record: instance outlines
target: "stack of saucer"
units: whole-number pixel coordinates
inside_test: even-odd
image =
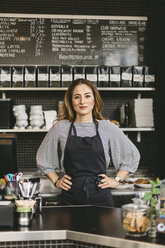
[[[41,128],[44,124],[44,117],[42,107],[42,105],[33,105],[31,106],[30,107],[30,116],[29,118],[30,122],[30,126],[33,128],[31,129],[36,129],[36,130]]]
[[[26,108],[25,105],[14,105],[13,108],[14,115],[16,119],[16,123],[15,124],[14,129],[25,129],[28,125],[28,116],[26,112]]]

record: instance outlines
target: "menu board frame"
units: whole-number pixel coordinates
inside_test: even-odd
[[[0,41],[0,64],[35,65],[108,65],[112,66],[119,65],[124,66],[141,65],[145,63],[144,53],[145,45],[145,35],[147,20],[147,16],[109,16],[87,15],[66,15],[34,14],[0,13],[1,38]]]

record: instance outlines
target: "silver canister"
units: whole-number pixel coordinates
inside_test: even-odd
[[[20,226],[29,226],[31,223],[33,214],[30,210],[30,212],[16,212],[16,216],[17,224]]]

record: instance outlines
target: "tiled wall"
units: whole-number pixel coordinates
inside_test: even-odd
[[[70,240],[47,240],[43,241],[26,241],[8,242],[0,242],[0,248],[35,248],[33,247],[38,248],[106,248],[107,246],[98,245],[81,242],[74,241]]]

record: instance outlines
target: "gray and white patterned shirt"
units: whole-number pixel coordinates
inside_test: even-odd
[[[130,140],[123,132],[120,128],[108,120],[98,120],[99,125],[98,129],[103,145],[106,162],[106,167],[107,169],[111,162],[112,162],[117,171],[120,169],[134,173],[137,169],[140,158],[139,152],[135,146]],[[36,156],[38,168],[45,174],[56,171],[57,172],[65,172],[64,167],[64,153],[69,130],[71,123],[67,120],[62,120],[55,123],[49,131],[42,142],[37,152],[37,156]],[[77,135],[82,137],[87,136],[91,137],[96,135],[96,128],[94,122],[75,122],[74,125],[77,131]]]

